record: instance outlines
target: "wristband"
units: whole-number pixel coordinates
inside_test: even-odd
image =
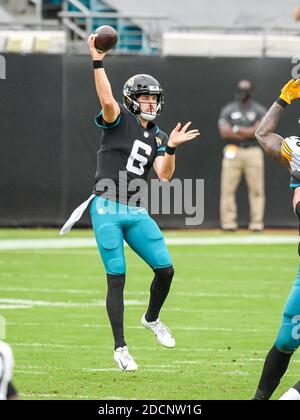
[[[240,128],[238,125],[234,125],[232,128],[233,133],[236,134],[239,132]]]
[[[166,153],[170,155],[174,155],[176,150],[176,147],[172,147],[168,145],[167,145],[165,150],[165,154]]]
[[[284,100],[279,97],[276,101],[276,103],[284,108],[289,104]]]
[[[104,68],[103,63],[103,61],[101,60],[93,60],[93,68],[95,69]]]

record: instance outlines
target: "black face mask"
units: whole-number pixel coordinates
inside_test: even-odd
[[[236,99],[241,102],[246,102],[250,99],[251,95],[250,91],[248,90],[238,90],[236,94]]]

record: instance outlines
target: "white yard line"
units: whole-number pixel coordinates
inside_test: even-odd
[[[9,309],[9,310],[14,309],[27,309],[30,307],[27,305],[23,305],[7,304],[0,304],[0,309],[4,310]]]
[[[105,307],[107,302],[103,301],[93,301],[84,303],[76,302],[57,302],[34,300],[19,299],[5,298],[0,298],[0,305],[3,304],[7,307],[11,304],[12,306],[16,307],[16,306],[28,309],[28,308],[39,307],[51,307],[70,308],[74,308]],[[132,305],[145,305],[149,302],[145,301],[133,300],[125,300],[125,305],[129,306]]]
[[[59,293],[68,294],[77,294],[84,295],[82,294],[95,295],[96,292],[97,294],[97,290],[83,289],[59,289],[39,288],[35,288],[13,287],[0,287],[0,291],[13,292],[21,292],[36,293],[40,293],[61,294]],[[141,294],[137,292],[136,294]]]
[[[60,393],[55,394],[39,393],[40,394],[30,393],[22,393],[18,394],[22,397],[30,398],[35,398],[56,399],[73,399],[78,400],[82,399],[93,400],[99,400],[99,394],[98,396],[94,396],[90,395],[91,396],[74,395],[58,394]],[[115,396],[106,396],[102,397],[101,395],[101,400],[121,400],[125,399],[123,397]]]
[[[96,243],[94,238],[76,238],[68,239],[62,238],[60,239],[12,239],[14,240],[8,239],[0,240],[0,250],[6,250],[29,249],[39,249],[76,248],[95,247]]]
[[[172,326],[172,331],[183,331],[187,333],[190,332],[205,331],[228,332],[255,333],[268,333],[269,331],[268,329],[246,328],[217,327],[189,326]],[[95,323],[93,324],[82,324],[78,323],[74,324],[70,323],[57,323],[54,327],[61,328],[65,328],[67,327],[71,328],[95,329],[110,329],[110,324],[99,324]],[[33,326],[43,325],[44,326],[48,324],[42,323],[41,324],[35,323],[29,323],[27,324],[20,321],[20,323],[8,323],[8,325]],[[144,328],[140,323],[136,325],[128,325],[126,328],[130,330],[139,330]]]
[[[252,245],[275,244],[294,244],[298,243],[298,239],[297,235],[265,235],[250,235],[231,237],[222,236],[210,237],[166,237],[166,241],[167,245],[178,246],[203,245]],[[47,249],[83,248],[96,247],[96,243],[94,238],[59,238],[57,239],[4,239],[0,240],[0,250]]]
[[[205,297],[226,298],[249,299],[265,299],[266,297],[269,299],[280,299],[283,297],[281,295],[271,294],[260,294],[228,293],[206,292],[181,292],[177,291],[173,293],[173,296],[186,297]],[[89,294],[94,295],[99,292],[96,290],[65,289],[33,288],[23,288],[0,287],[0,291],[13,292],[21,292],[34,293],[32,292],[46,293],[83,294]],[[149,291],[137,291],[131,292],[127,291],[129,292],[125,292],[125,296],[142,296],[149,297]],[[22,304],[22,303],[26,304],[31,301],[24,300],[24,302],[20,299],[16,299],[15,303]],[[126,300],[129,302],[138,302],[135,304],[143,304],[145,300],[142,301],[138,300]],[[100,304],[102,306],[104,301],[93,301],[93,304],[96,305]],[[0,303],[2,302],[6,303],[8,301],[4,299],[0,299]],[[88,305],[90,303],[85,303]]]
[[[0,309],[30,309],[36,307],[45,307],[68,308],[81,308],[102,307],[106,307],[106,301],[104,300],[85,302],[71,302],[69,301],[65,302],[49,301],[25,299],[7,298],[0,298]],[[205,294],[197,293],[192,297],[225,297],[229,298],[246,299],[264,299],[267,297],[264,295],[244,295],[216,294]],[[138,306],[145,306],[148,304],[148,300],[131,300],[125,299],[125,306],[131,307]],[[183,293],[176,293],[175,296],[187,296]],[[274,298],[279,299],[281,296],[268,296],[268,298]],[[219,329],[221,332],[222,328]]]
[[[46,307],[69,308],[81,308],[102,307],[106,306],[106,300],[95,300],[88,302],[75,302],[67,301],[63,302],[26,299],[10,298],[0,298],[0,309],[30,309],[36,307]],[[239,294],[217,293],[202,293],[198,292],[194,293],[182,292],[176,292],[173,296],[195,298],[217,298],[240,299],[250,300],[251,299],[273,299],[281,299],[281,295],[268,295],[268,296],[261,294]],[[125,306],[129,307],[144,306],[148,305],[148,299],[143,300],[125,299]],[[133,295],[136,293],[128,293],[128,295]],[[5,291],[5,288],[1,288],[2,291]],[[27,293],[30,293],[30,289],[28,289]],[[56,293],[54,289],[52,293]],[[222,329],[225,331],[228,329]]]

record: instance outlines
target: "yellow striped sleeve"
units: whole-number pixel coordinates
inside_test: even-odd
[[[290,148],[288,144],[284,139],[283,141],[284,145],[287,151],[290,152],[291,155],[293,153],[291,148]]]
[[[284,140],[281,145],[281,153],[284,158],[286,158],[290,163],[292,159],[292,152],[290,148]]]

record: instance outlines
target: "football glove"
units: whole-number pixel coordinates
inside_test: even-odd
[[[291,104],[292,101],[300,98],[300,79],[296,80],[292,79],[282,88],[280,98],[288,104]]]

